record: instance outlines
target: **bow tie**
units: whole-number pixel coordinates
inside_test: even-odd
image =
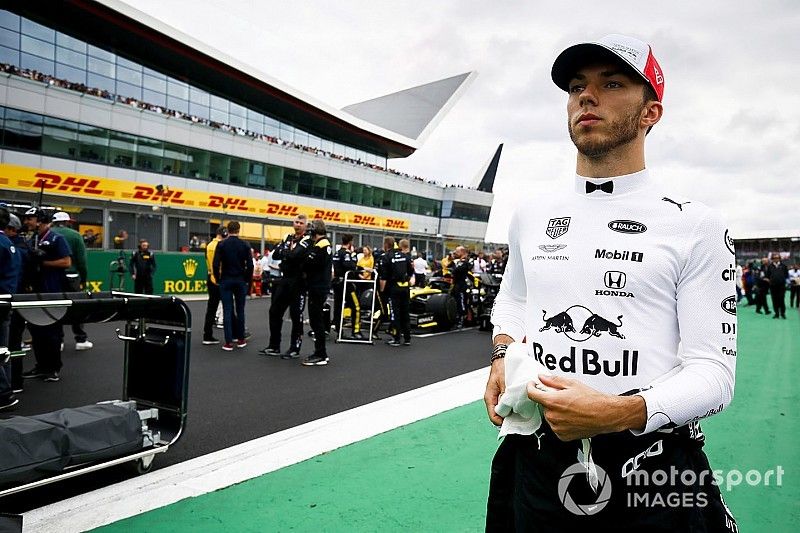
[[[599,189],[606,193],[611,194],[613,191],[614,185],[612,181],[608,181],[601,184],[596,184],[587,181],[585,185],[585,189],[587,194],[595,191]]]

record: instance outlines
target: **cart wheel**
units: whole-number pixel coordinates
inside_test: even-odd
[[[136,460],[133,463],[133,468],[137,474],[143,474],[147,473],[152,469],[154,460],[154,456],[150,455]]]

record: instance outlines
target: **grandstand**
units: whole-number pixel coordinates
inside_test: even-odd
[[[472,82],[475,73],[461,74],[339,109],[318,101],[116,0],[67,0],[54,9],[52,3],[38,0],[4,2],[0,15],[0,115],[2,127],[0,177],[4,190],[0,200],[19,203],[35,201],[41,188],[47,202],[70,211],[81,233],[92,230],[94,247],[132,249],[141,237],[150,240],[152,250],[184,252],[193,236],[210,240],[217,223],[234,217],[243,222],[243,235],[259,249],[280,238],[290,220],[299,213],[326,220],[334,238],[343,230],[355,234],[357,244],[378,244],[384,233],[410,238],[412,247],[439,256],[447,240],[482,244],[491,207],[494,171],[476,188],[453,187],[390,169],[390,159],[412,155]],[[114,247],[114,237],[124,230],[130,238]]]

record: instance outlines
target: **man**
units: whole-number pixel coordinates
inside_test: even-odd
[[[800,307],[800,264],[795,264],[792,269],[789,270],[790,284],[790,307]]]
[[[264,252],[259,259],[259,264],[258,264],[261,274],[261,295],[265,296],[271,292],[270,285],[269,258],[271,251],[265,248]]]
[[[457,329],[462,329],[468,313],[468,292],[471,288],[471,279],[469,275],[473,268],[472,260],[469,257],[468,252],[464,246],[458,246],[453,253],[454,259],[450,267],[453,283],[451,293],[456,300],[458,316],[456,326]]]
[[[410,287],[413,283],[414,270],[410,257],[409,243],[407,239],[402,239],[399,244],[399,248],[395,248],[395,241],[393,237],[388,236],[384,238],[384,254],[382,260],[380,287],[382,292],[388,294],[390,310],[390,318],[393,335],[392,339],[388,340],[387,344],[394,347],[411,345],[409,308],[410,300]]]
[[[9,219],[5,232],[20,257],[20,268],[17,278],[18,293],[26,292],[25,280],[29,277],[25,273],[30,270],[30,257],[28,243],[22,235],[22,224],[19,217],[10,212]],[[22,340],[24,331],[26,327],[26,323],[19,313],[11,313],[8,347],[11,352],[21,352],[23,345]],[[23,392],[23,357],[13,357],[10,362],[11,370],[11,381],[14,394]]]
[[[506,264],[506,260],[502,249],[496,249],[493,254],[493,256],[488,268],[489,273],[496,276],[502,276],[504,273]]]
[[[212,345],[219,344],[219,340],[213,337],[213,331],[217,310],[221,301],[221,297],[219,285],[213,271],[213,263],[215,254],[217,247],[228,235],[226,227],[221,224],[217,227],[215,238],[207,245],[205,256],[207,268],[207,284],[208,298],[204,322],[203,345]]]
[[[428,264],[426,260],[422,254],[418,254],[413,263],[415,283],[415,286],[420,288],[425,286]]]
[[[25,212],[24,223],[34,233],[29,242],[30,264],[27,269],[30,275],[26,280],[29,285],[28,291],[36,293],[46,293],[63,292],[65,283],[65,272],[71,265],[71,252],[65,239],[50,229],[51,214],[34,207]],[[31,333],[33,350],[36,361],[35,367],[21,375],[26,379],[41,378],[47,382],[59,382],[62,364],[61,355],[61,346],[63,342],[63,329],[60,324],[36,325],[29,322],[28,326]]]
[[[239,239],[240,225],[237,221],[230,221],[227,225],[228,236],[221,242],[217,244],[213,260],[212,267],[215,279],[219,281],[220,296],[223,308],[223,327],[225,342],[221,348],[225,351],[233,351],[235,342],[237,348],[244,348],[247,344],[245,337],[245,302],[249,285],[252,279],[253,269],[252,249],[247,242]]]
[[[130,260],[130,269],[135,287],[134,292],[138,294],[153,294],[153,278],[157,268],[154,253],[149,250],[149,242],[145,239],[140,239],[138,249],[132,256]]]
[[[70,249],[72,265],[66,271],[66,290],[70,292],[77,292],[84,289],[87,278],[87,254],[84,241],[80,233],[67,226],[71,221],[69,214],[62,211],[58,211],[53,214],[52,230],[66,239]],[[93,343],[88,340],[88,336],[84,329],[82,324],[72,324],[72,329],[75,341],[75,349],[79,351],[88,350],[93,347]]]
[[[303,333],[302,315],[305,304],[305,282],[303,276],[303,264],[312,244],[310,237],[306,235],[307,219],[306,215],[300,214],[293,221],[293,233],[288,235],[273,251],[273,259],[280,260],[281,280],[276,283],[272,297],[269,313],[270,339],[267,347],[261,350],[261,354],[271,356],[279,356],[286,360],[299,358]],[[292,323],[290,344],[288,352],[282,356],[280,350],[283,316],[288,308]]]
[[[557,86],[567,92],[568,132],[578,151],[574,183],[516,211],[509,226],[509,259],[493,312],[494,346],[485,400],[490,419],[506,434],[493,462],[486,526],[488,531],[705,531],[736,530],[736,523],[723,503],[702,449],[703,437],[697,420],[720,412],[733,398],[735,360],[735,289],[733,279],[723,280],[735,256],[724,224],[715,212],[696,201],[686,201],[648,177],[644,155],[645,135],[662,117],[663,74],[646,42],[613,34],[596,42],[574,45],[557,56],[551,75]],[[522,385],[521,401],[544,413],[540,426],[530,414],[521,427],[497,415],[498,397],[506,388],[505,353],[509,344],[526,340],[520,349],[552,375],[515,375],[511,364],[509,378]],[[681,506],[636,504],[638,496],[663,501],[678,496]],[[662,483],[658,471],[685,474]]]
[[[324,222],[320,219],[314,219],[309,226],[309,233],[313,243],[303,265],[305,274],[308,293],[309,318],[310,326],[314,334],[314,353],[303,360],[301,364],[305,366],[326,366],[329,361],[325,345],[326,338],[323,317],[323,308],[331,287],[331,273],[332,267],[331,244],[326,235],[326,228]]]
[[[16,294],[18,287],[19,276],[21,265],[21,255],[7,236],[4,231],[0,230],[0,294]],[[11,363],[5,359],[8,355],[10,314],[4,320],[0,321],[0,347],[4,348],[0,353],[0,410],[7,409],[17,404],[19,400],[13,392]],[[10,214],[5,208],[0,208],[0,228],[6,228],[10,221]]]
[[[360,305],[356,289],[357,283],[349,283],[345,288],[344,279],[346,274],[351,271],[350,280],[357,280],[356,272],[358,268],[358,257],[353,246],[353,235],[345,233],[341,238],[342,244],[332,259],[333,265],[334,317],[334,323],[337,329],[343,326],[342,315],[342,305],[350,310],[350,316],[352,323],[352,332],[351,339],[360,340],[365,339],[360,331],[361,320]]]
[[[770,281],[767,275],[767,271],[769,267],[769,260],[765,257],[761,259],[761,267],[753,273],[756,279],[756,293],[755,297],[756,305],[756,313],[760,314],[762,313],[761,309],[764,308],[764,313],[768,315],[771,313],[767,299],[767,295],[770,290]]]
[[[476,256],[472,258],[473,264],[472,270],[473,274],[479,275],[487,271],[487,263],[485,259],[483,251],[479,251]]]
[[[767,266],[766,277],[769,281],[769,288],[772,298],[774,314],[773,319],[781,318],[786,319],[785,293],[789,275],[788,267],[781,261],[781,257],[779,253],[774,253],[770,256],[772,262]]]

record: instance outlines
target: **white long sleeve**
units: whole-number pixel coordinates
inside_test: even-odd
[[[515,213],[509,232],[509,260],[493,314],[495,333],[506,333],[517,341],[527,340],[528,353],[555,375],[575,378],[600,391],[612,394],[640,393],[647,405],[647,426],[640,434],[671,425],[682,425],[717,413],[730,403],[733,395],[736,351],[735,266],[732,242],[718,213],[699,202],[681,199],[661,186],[654,185],[647,171],[613,178],[613,193],[597,190],[586,194],[586,183],[601,184],[608,181],[575,177],[574,190],[532,202]]]

